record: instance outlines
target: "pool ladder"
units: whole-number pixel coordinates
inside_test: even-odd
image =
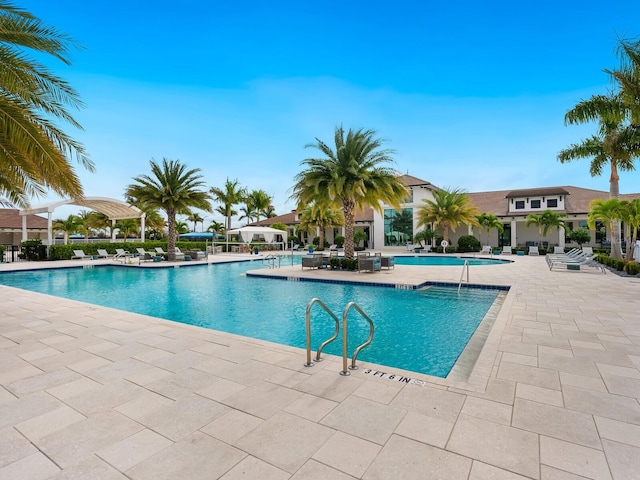
[[[342,355],[343,359],[343,370],[339,373],[344,376],[350,375],[349,370],[355,370],[359,367],[356,364],[357,356],[361,350],[370,344],[373,338],[374,332],[374,324],[370,317],[354,302],[350,302],[345,306],[342,317],[343,343]],[[369,323],[370,331],[368,339],[354,350],[352,357],[351,365],[347,368],[348,360],[348,313],[353,308]],[[321,356],[321,352],[326,345],[332,342],[338,337],[340,329],[340,320],[319,298],[313,298],[308,304],[306,310],[306,348],[307,362],[303,365],[306,367],[311,367],[315,364],[311,361],[311,310],[314,304],[318,304],[322,308],[334,319],[336,326],[334,334],[319,346],[314,361],[318,362],[322,361]]]
[[[270,254],[263,257],[262,261],[263,265],[266,264],[271,269],[280,268],[280,266],[282,255]],[[277,261],[277,266],[276,264]]]
[[[469,281],[469,263],[468,259],[465,259],[462,272],[461,273],[460,279],[457,292],[459,293],[460,291],[463,280],[464,275],[466,269],[466,282],[468,285]]]

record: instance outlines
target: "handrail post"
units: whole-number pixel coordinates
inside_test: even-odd
[[[345,376],[349,376],[350,374],[347,367],[348,347],[348,332],[347,328],[348,324],[347,318],[348,308],[346,308],[343,317],[343,350],[342,354],[343,360],[343,369],[340,373],[340,375]]]
[[[315,360],[317,362],[321,362],[321,353],[324,347],[336,339],[339,334],[339,319],[319,298],[313,298],[307,306],[306,313],[306,340],[307,362],[303,366],[310,367],[314,365],[311,361],[311,343],[310,320],[310,312],[314,303],[317,303],[335,320],[336,328],[333,336],[321,344],[318,348]]]

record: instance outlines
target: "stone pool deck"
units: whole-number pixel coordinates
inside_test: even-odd
[[[640,279],[588,271],[549,271],[543,257],[510,257],[514,264],[470,267],[470,283],[511,286],[482,346],[467,364],[457,367],[447,380],[360,362],[361,368],[344,378],[341,359],[329,356],[311,369],[304,367],[304,350],[106,308],[0,286],[0,479],[258,479],[262,480],[345,479],[549,480],[570,479],[640,479]],[[260,270],[265,274],[403,284],[437,281],[459,283],[462,267],[400,267],[374,274],[292,268]],[[101,261],[84,261],[0,264],[0,270],[105,263]],[[235,258],[217,254],[211,261]]]

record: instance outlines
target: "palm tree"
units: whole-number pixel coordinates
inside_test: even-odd
[[[205,185],[199,174],[200,169],[187,170],[186,166],[178,160],[170,160],[163,158],[161,165],[152,160],[150,162],[152,176],[146,175],[141,175],[132,179],[138,183],[130,184],[126,189],[126,196],[136,199],[148,207],[160,209],[166,213],[168,224],[168,256],[170,260],[175,260],[176,229],[175,230],[176,215],[192,207],[206,211],[210,211],[211,207],[209,201],[211,197],[208,192],[201,190]]]
[[[202,223],[203,225],[204,219],[200,214],[196,212],[193,212],[189,214],[188,213],[187,220],[193,222],[194,227],[193,228],[193,232],[196,232],[197,223]]]
[[[232,181],[231,182],[228,177],[223,188],[211,187],[210,192],[216,202],[223,203],[220,207],[216,209],[219,212],[226,218],[226,228],[227,230],[231,229],[231,216],[238,214],[232,207],[243,202],[246,195],[246,189],[240,185],[237,179]]]
[[[480,235],[482,235],[482,230],[486,228],[487,234],[487,241],[486,243],[488,246],[489,242],[488,237],[491,229],[496,229],[500,233],[504,232],[504,227],[502,223],[498,217],[492,214],[488,213],[482,213],[477,216],[477,223],[479,227]]]
[[[85,243],[88,243],[90,234],[92,220],[92,216],[93,212],[85,210],[81,210],[79,214],[76,216],[77,220],[78,230],[82,232],[84,236]]]
[[[219,221],[212,220],[208,228],[207,229],[208,232],[211,232],[219,234],[223,234],[225,231],[225,227],[224,223],[218,222]]]
[[[69,50],[77,45],[70,37],[45,24],[28,12],[3,1],[0,5],[0,65],[0,130],[2,134],[0,141],[0,196],[5,196],[8,202],[23,207],[28,206],[30,197],[44,195],[48,188],[63,197],[82,198],[83,192],[80,181],[69,160],[74,158],[90,171],[94,170],[93,164],[86,155],[83,146],[64,133],[53,121],[58,120],[68,123],[74,127],[81,128],[67,108],[77,109],[83,106],[76,91],[42,64],[31,59],[25,54],[25,50],[47,54],[69,66]]]
[[[375,138],[376,132],[372,130],[349,130],[345,137],[344,128],[336,127],[334,135],[335,151],[327,144],[317,138],[315,143],[306,145],[307,148],[316,148],[325,156],[321,158],[308,158],[301,162],[306,168],[295,177],[292,198],[296,200],[300,210],[306,205],[313,203],[342,210],[345,220],[345,257],[351,259],[354,255],[354,229],[356,208],[361,210],[366,206],[370,206],[378,211],[382,212],[382,201],[400,211],[402,201],[407,197],[408,191],[395,170],[385,165],[393,162],[391,150],[382,148],[383,140]]]
[[[137,233],[139,228],[138,220],[131,218],[126,219],[122,219],[117,222],[115,226],[123,236],[123,242],[127,242],[126,241],[128,237],[131,233]]]
[[[255,217],[255,213],[254,213],[249,205],[244,205],[244,206],[240,208],[240,213],[239,220],[243,220],[246,219],[247,223],[247,224],[252,222]]]
[[[587,222],[590,229],[596,229],[596,221],[602,221],[608,225],[611,233],[613,236],[613,226],[624,218],[624,202],[617,198],[611,198],[607,200],[602,200],[598,199],[591,201],[589,205],[590,209],[588,213]],[[612,237],[611,242],[612,248],[614,243]]]
[[[273,209],[271,204],[273,199],[270,195],[263,190],[260,189],[251,191],[244,199],[247,211],[251,213],[251,217],[256,219],[257,225],[260,226],[260,217],[262,216],[268,218],[268,211]]]
[[[91,211],[88,218],[88,227],[99,232],[99,234],[106,235],[107,233],[107,228],[110,231],[112,224],[107,215],[100,212],[95,211]]]
[[[625,225],[625,238],[627,247],[626,250],[626,260],[629,261],[633,260],[634,256],[634,252],[638,229],[640,228],[640,198],[636,198],[631,201],[622,201],[621,210],[621,219]]]
[[[548,209],[539,214],[529,214],[526,218],[526,226],[534,225],[537,226],[540,237],[540,244],[542,247],[543,239],[548,233],[552,228],[564,228],[565,224],[561,219],[565,215]]]
[[[307,206],[301,213],[299,217],[299,228],[312,234],[317,228],[319,231],[319,246],[324,247],[324,231],[325,227],[336,226],[342,226],[344,223],[344,217],[342,212],[332,207],[321,206],[315,203]]]
[[[64,233],[64,245],[68,244],[69,235],[77,233],[80,229],[78,218],[77,216],[72,214],[67,217],[67,219],[57,219],[53,220],[52,224],[52,228],[56,231],[60,231]]]
[[[188,223],[182,221],[176,220],[175,225],[175,230],[177,234],[184,234],[189,233]]]
[[[424,199],[423,201],[426,205],[419,207],[418,212],[418,227],[429,227],[432,223],[434,228],[443,228],[443,238],[448,244],[449,238],[449,228],[455,231],[460,224],[477,225],[477,209],[471,202],[470,197],[460,189],[441,189],[433,192],[434,200]]]
[[[600,176],[606,164],[610,166],[609,191],[609,198],[619,198],[619,176],[618,171],[631,171],[635,169],[634,161],[640,154],[640,129],[628,123],[622,123],[622,119],[611,119],[611,111],[621,108],[620,95],[610,95],[609,97],[597,96],[587,101],[581,102],[565,115],[565,123],[579,123],[601,111],[599,133],[581,142],[561,151],[558,155],[558,159],[563,163],[582,158],[591,158],[590,172],[592,176]],[[622,253],[620,243],[620,222],[614,222],[612,233],[612,257],[621,259]]]

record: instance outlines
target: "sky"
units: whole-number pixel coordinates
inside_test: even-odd
[[[149,173],[150,160],[178,159],[189,168],[198,168],[208,186],[222,187],[228,177],[251,190],[262,189],[272,196],[277,214],[287,213],[297,206],[290,198],[293,179],[303,168],[300,162],[321,152],[305,147],[318,139],[331,143],[335,127],[372,129],[394,153],[394,168],[444,188],[457,188],[471,192],[568,185],[609,191],[609,174],[591,178],[587,159],[560,165],[557,152],[596,133],[597,125],[564,126],[564,114],[579,101],[614,88],[604,69],[615,69],[620,63],[616,50],[620,39],[639,39],[640,2],[633,0],[588,0],[519,2],[511,0],[422,1],[334,0],[315,2],[300,0],[267,1],[173,0],[23,0],[15,3],[71,37],[83,47],[73,52],[71,67],[36,56],[77,90],[86,107],[74,114],[84,130],[61,124],[65,131],[83,144],[96,167],[94,174],[76,165],[86,195],[123,199],[124,190],[136,176]],[[640,193],[640,172],[621,173],[620,193]],[[59,200],[54,194],[32,201],[32,205]],[[205,220],[223,221],[218,213],[203,213]],[[66,207],[76,214],[81,207]]]

